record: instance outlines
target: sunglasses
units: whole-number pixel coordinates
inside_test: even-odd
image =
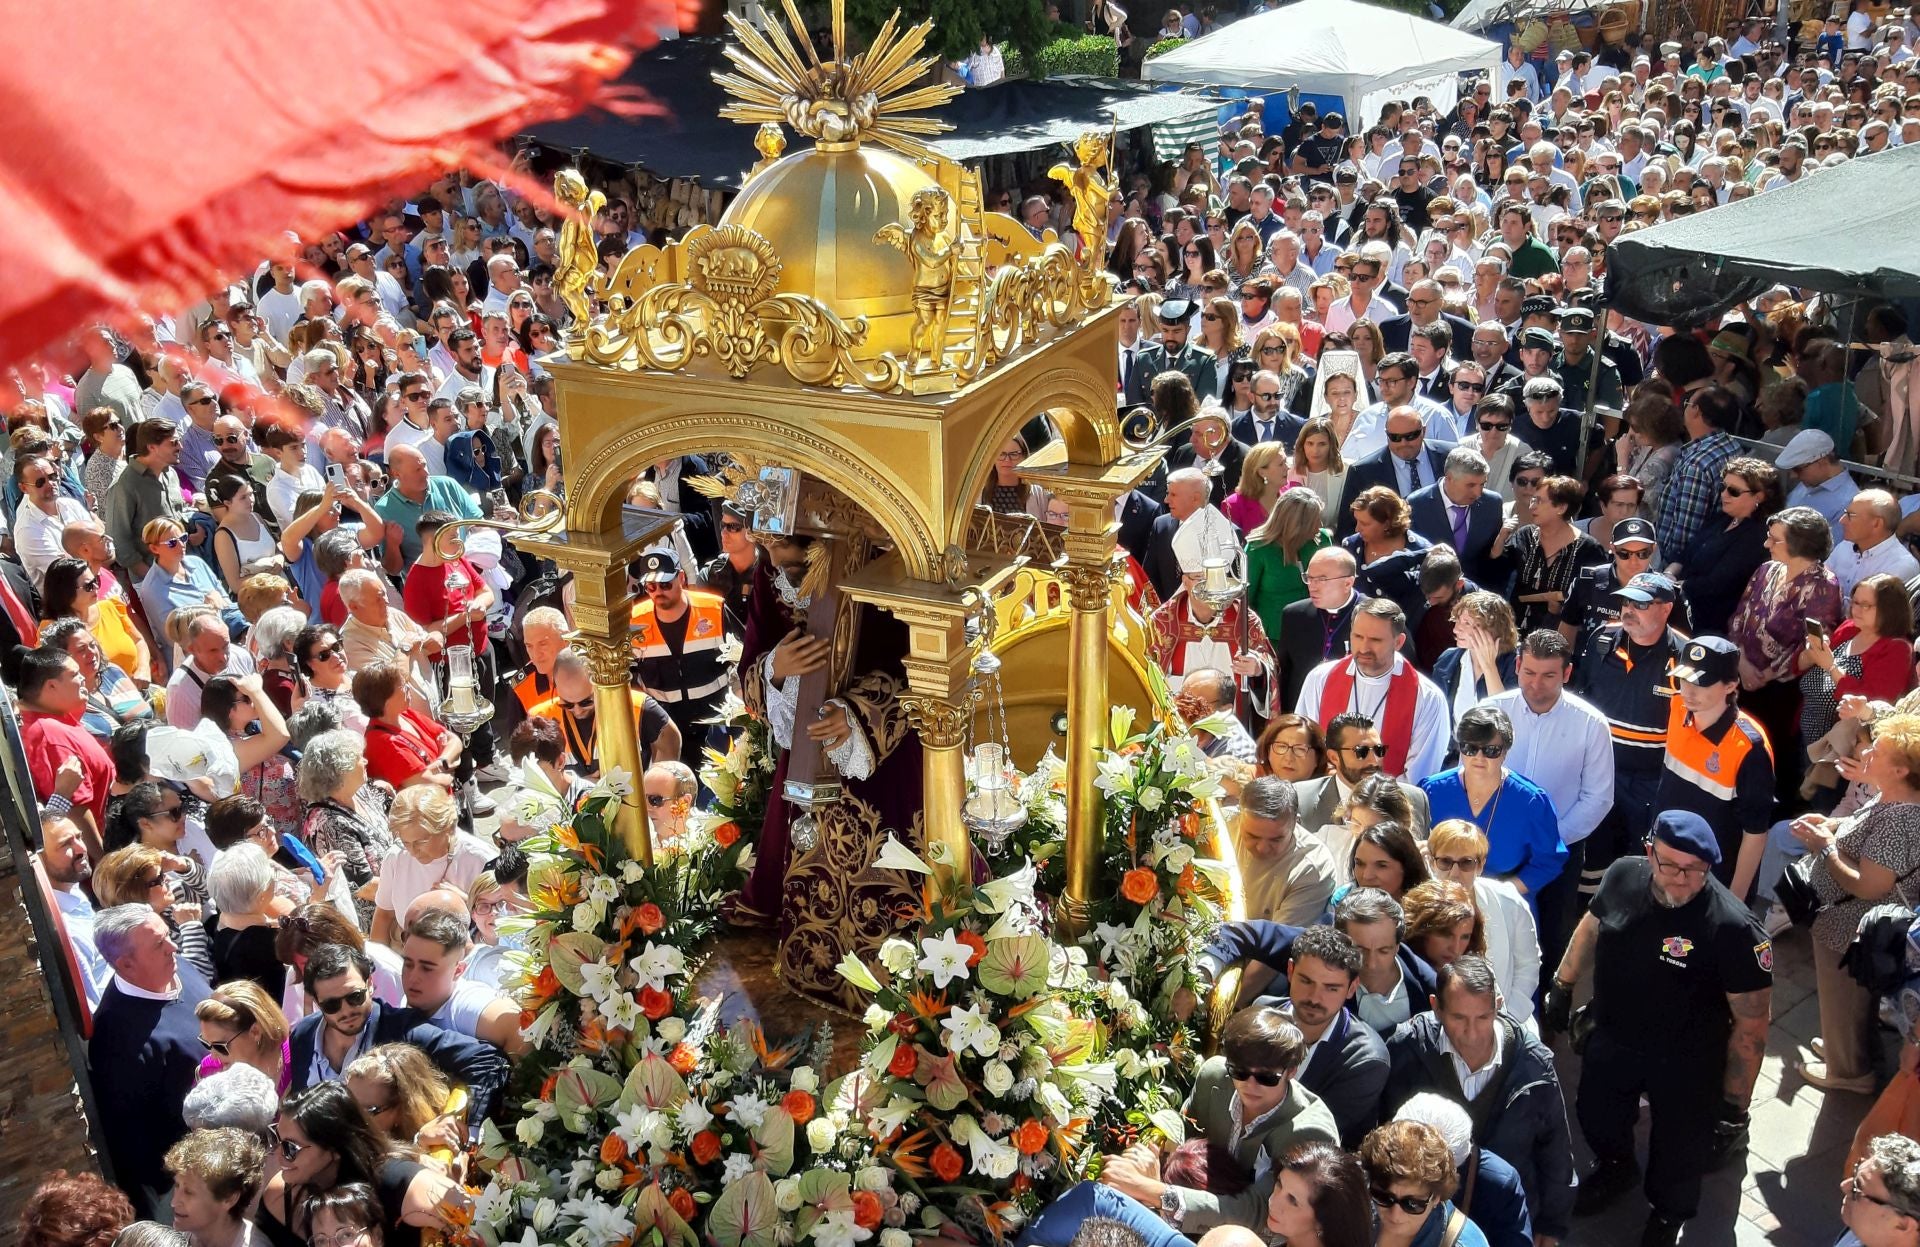
[[[429,397],[428,392],[423,391],[408,393],[403,395],[404,400],[410,402],[424,401]]]
[[[200,1041],[203,1048],[224,1058],[231,1058],[230,1047],[231,1040],[221,1041],[207,1041],[203,1037]]]
[[[1384,757],[1385,749],[1383,745],[1364,744],[1356,746],[1342,747],[1341,752],[1350,752],[1358,758],[1363,760],[1375,757]]]
[[[1230,1079],[1236,1082],[1253,1082],[1264,1087],[1271,1088],[1279,1086],[1286,1078],[1284,1074],[1268,1070],[1251,1070],[1229,1063],[1226,1069]]]
[[[227,435],[225,436],[215,436],[213,440],[216,446],[240,445],[244,440],[243,435]]]
[[[578,700],[560,699],[561,705],[567,709],[572,710],[592,708],[594,701],[592,697]]]
[[[212,397],[203,397],[191,400],[185,405],[191,406],[214,405],[215,401]]]
[[[370,993],[368,988],[363,987],[338,997],[322,999],[316,1002],[322,1013],[331,1016],[337,1014],[344,1007],[358,1008],[367,1003]]]
[[[656,794],[648,794],[646,797],[646,803],[651,808],[661,808],[665,806],[670,802],[672,798]]]
[[[1518,488],[1527,489],[1537,489],[1544,485],[1544,476],[1539,477],[1525,477],[1515,478],[1514,483]]]
[[[1221,318],[1216,314],[1210,312],[1203,314],[1203,320],[1210,322],[1218,322]]]
[[[47,485],[52,478],[49,476],[44,475],[26,480],[25,484],[30,488],[37,489]]]
[[[1755,493],[1755,490],[1741,488],[1731,485],[1723,485],[1722,494],[1728,497],[1739,498]]]
[[[341,646],[329,644],[321,647],[310,654],[307,661],[311,664],[316,664],[330,660],[341,654]]]
[[[269,1137],[277,1146],[284,1163],[290,1164],[295,1162],[301,1153],[314,1145],[307,1143],[301,1143],[281,1137],[277,1124],[269,1127]]]
[[[1473,381],[1456,378],[1450,383],[1456,388],[1477,393],[1484,392],[1486,388],[1485,381]],[[1481,424],[1482,429],[1488,427],[1485,423]]]
[[[150,817],[167,819],[177,821],[183,818],[183,805],[177,804],[169,807],[163,807],[153,812]]]
[[[94,576],[82,582],[80,587],[87,592],[97,592],[100,586],[100,580],[98,576]]]
[[[1475,856],[1459,857],[1433,856],[1430,861],[1434,868],[1440,871],[1465,870],[1477,870],[1482,865],[1483,858]]]
[[[1418,1198],[1411,1196],[1395,1196],[1389,1191],[1377,1188],[1369,1188],[1369,1194],[1374,1203],[1384,1209],[1397,1207],[1410,1215],[1417,1216],[1425,1214],[1433,1203],[1433,1197]]]
[[[1460,745],[1459,752],[1462,757],[1484,757],[1490,759],[1497,759],[1503,756],[1507,750],[1505,746],[1489,745]]]
[[[720,529],[724,532],[734,532],[732,533],[744,532],[746,528],[745,524],[737,522],[723,522]]]
[[[1391,432],[1386,435],[1389,443],[1402,444],[1420,441],[1424,436],[1424,430],[1416,430],[1409,432],[1396,434]]]

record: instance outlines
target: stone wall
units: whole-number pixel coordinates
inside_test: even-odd
[[[21,896],[22,876],[5,836],[0,836],[0,1242],[11,1241],[23,1204],[45,1175],[57,1169],[99,1172],[99,1166],[90,1149],[87,1128],[67,1049],[37,957],[34,936]],[[18,813],[1,795],[9,819]]]

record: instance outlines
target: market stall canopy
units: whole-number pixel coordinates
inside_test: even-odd
[[[1447,23],[1455,29],[1465,31],[1482,31],[1500,22],[1518,22],[1535,17],[1544,18],[1553,14],[1573,14],[1602,11],[1616,6],[1620,0],[1469,0],[1468,4]]]
[[[738,189],[745,171],[756,161],[752,129],[719,118],[726,94],[712,81],[713,72],[731,69],[722,56],[723,39],[685,38],[660,45],[635,58],[620,84],[673,103],[673,115],[632,120],[602,116],[583,116],[533,127],[528,136],[546,147],[571,154],[581,152],[611,163],[640,167],[657,178],[691,178],[710,188]],[[968,90],[942,108],[939,116],[954,127],[928,143],[948,159],[963,161],[1066,144],[1084,130],[1117,125],[1123,131],[1141,126],[1205,120],[1219,110],[1220,100],[1104,79],[1076,78],[1047,80],[1008,80],[983,89]]]
[[[540,119],[574,112],[601,97],[604,79],[626,67],[628,45],[643,46],[675,18],[667,0],[469,0],[454,21],[421,21],[417,6],[398,0],[362,0],[314,6],[211,0],[188,4],[128,6],[123,0],[77,0],[49,6],[6,0],[10,71],[0,92],[11,135],[0,172],[0,361],[36,356],[88,322],[178,310],[286,248],[285,231],[312,238],[352,223],[384,200],[411,194],[448,167],[498,164],[497,143]],[[378,31],[377,55],[290,55],[291,51],[362,47]]]
[[[1444,114],[1457,99],[1457,74],[1474,70],[1491,74],[1502,53],[1499,44],[1405,13],[1354,0],[1306,0],[1248,17],[1144,62],[1143,77],[1150,80],[1285,90],[1296,84],[1303,93],[1343,98],[1349,118],[1372,119],[1389,99],[1426,95]]]
[[[1695,325],[1775,284],[1895,299],[1920,297],[1920,218],[1911,201],[1912,188],[1920,182],[1920,144],[1852,160],[1811,174],[1792,185],[1619,237],[1608,250],[1610,304],[1630,317],[1656,324]]]

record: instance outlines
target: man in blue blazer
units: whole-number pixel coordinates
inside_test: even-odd
[[[1441,310],[1444,303],[1444,291],[1437,282],[1430,279],[1416,282],[1409,287],[1406,299],[1407,313],[1383,320],[1379,326],[1386,352],[1408,351],[1412,326],[1438,322],[1446,325],[1450,331],[1449,351],[1454,359],[1463,361],[1471,358],[1472,324],[1464,319]]]
[[[1441,479],[1409,495],[1412,531],[1433,543],[1454,546],[1466,575],[1481,586],[1497,591],[1505,578],[1491,549],[1503,524],[1503,508],[1499,496],[1485,492],[1489,469],[1485,458],[1469,446],[1455,446],[1445,456]]]
[[[505,1055],[492,1045],[434,1026],[420,1011],[385,1006],[371,994],[372,963],[361,951],[340,945],[323,945],[309,956],[302,981],[318,1009],[294,1025],[289,1040],[290,1091],[296,1092],[321,1081],[339,1078],[347,1065],[376,1046],[400,1041],[419,1047],[449,1080],[467,1086],[472,1105],[472,1121],[493,1114],[511,1071]]]
[[[1342,538],[1354,533],[1353,502],[1365,489],[1383,485],[1405,498],[1440,480],[1451,443],[1426,441],[1426,422],[1414,407],[1404,406],[1391,409],[1385,420],[1386,447],[1354,463],[1349,469],[1336,519],[1336,536]]]

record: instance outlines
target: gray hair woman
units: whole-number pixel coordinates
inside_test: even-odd
[[[182,1105],[183,1120],[190,1130],[233,1127],[263,1138],[278,1114],[279,1098],[273,1079],[251,1064],[235,1063],[205,1077],[189,1091]]]
[[[262,680],[263,689],[284,716],[292,713],[308,694],[307,683],[294,658],[293,641],[308,624],[307,614],[292,607],[281,606],[270,609],[254,624],[249,640]]]
[[[244,977],[254,979],[272,1000],[279,998],[286,984],[286,970],[274,951],[276,920],[272,912],[276,901],[276,874],[272,860],[259,845],[246,841],[222,851],[216,858],[209,880],[209,893],[219,913],[210,933],[217,982]]]
[[[363,738],[352,731],[334,730],[320,733],[307,743],[298,772],[299,795],[308,808],[302,831],[315,852],[323,856],[334,851],[340,855],[340,866],[353,892],[356,911],[362,930],[370,928],[375,913],[371,887],[377,880],[380,865],[395,843],[386,818],[393,794],[386,785],[368,782]]]
[[[1920,1230],[1920,1144],[1901,1134],[1883,1134],[1870,1141],[1867,1152],[1843,1184],[1842,1221],[1862,1247],[1903,1247],[1914,1242]]]

